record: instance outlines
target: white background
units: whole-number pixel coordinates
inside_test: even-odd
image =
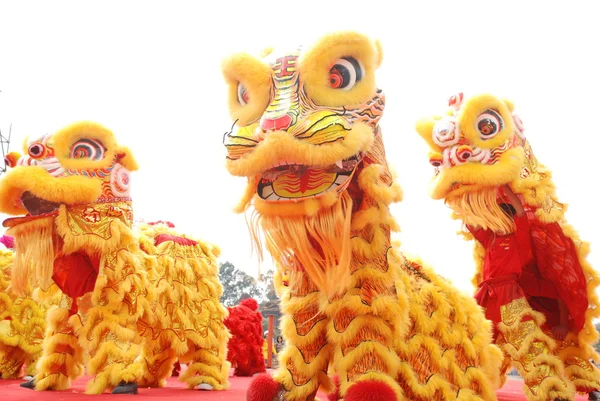
[[[220,261],[228,261],[255,276],[258,260],[252,254],[244,217],[230,212],[245,187],[243,179],[230,177],[224,167],[223,133],[232,125],[226,110],[226,90],[219,70],[222,57],[236,50],[252,50],[284,42],[294,46],[313,36],[340,29],[358,30],[381,40],[386,54],[377,81],[388,97],[382,125],[389,160],[396,170],[406,195],[404,201],[392,208],[403,230],[397,237],[408,251],[419,255],[460,288],[471,293],[470,279],[474,269],[470,245],[454,234],[459,228],[442,202],[429,200],[426,189],[433,169],[428,164],[426,146],[414,131],[414,123],[420,116],[443,111],[451,94],[488,92],[513,99],[526,126],[527,135],[539,160],[552,169],[561,200],[571,205],[567,217],[585,239],[592,242],[591,264],[600,267],[600,223],[597,196],[599,176],[595,161],[599,151],[600,117],[599,15],[593,1],[456,1],[223,1],[0,1],[0,127],[5,135],[12,123],[12,150],[19,150],[26,135],[42,135],[79,120],[96,120],[114,131],[122,143],[131,147],[142,168],[135,174],[133,194],[137,219],[174,221],[178,229],[218,244],[224,250]]]

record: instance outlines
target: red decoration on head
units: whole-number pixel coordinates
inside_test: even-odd
[[[455,109],[456,110],[460,109],[461,106],[464,98],[464,94],[460,92],[450,97],[448,102],[449,106]]]

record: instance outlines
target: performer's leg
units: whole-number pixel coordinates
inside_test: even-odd
[[[557,353],[559,357],[563,362],[567,378],[574,384],[577,392],[582,393],[590,393],[590,399],[600,399],[600,371],[590,360],[593,353],[589,345],[583,347],[579,344],[576,333],[569,333],[567,337],[564,341],[558,342]]]
[[[231,364],[226,359],[226,354],[227,348],[226,344],[221,344],[220,346],[208,349],[204,349],[200,348],[194,344],[188,343],[189,352],[183,357],[181,357],[181,361],[188,364],[187,369],[180,375],[180,380],[187,383],[190,388],[197,388],[201,390],[226,390],[229,386],[228,378]]]
[[[247,393],[247,401],[272,401],[276,395],[287,401],[313,401],[320,385],[327,389],[331,387],[327,372],[331,351],[327,339],[327,324],[328,320],[324,313],[319,311],[320,293],[314,284],[305,275],[298,275],[297,280],[290,283],[290,287],[282,297],[282,306],[283,316],[281,322],[281,329],[287,345],[278,355],[279,366],[274,375],[273,379],[266,375],[260,375],[253,381]]]
[[[20,348],[3,344],[0,344],[0,379],[8,380],[9,379],[15,379],[19,378],[21,370],[26,358],[26,354]]]
[[[158,340],[152,341],[151,338],[146,338],[143,347],[143,376],[140,380],[139,385],[143,387],[163,387],[166,383],[166,378],[173,375],[174,369],[174,365],[177,360],[177,356],[175,355],[175,351],[170,344],[166,344]]]
[[[35,390],[64,390],[70,388],[70,382],[80,376],[83,372],[83,355],[74,329],[69,320],[72,300],[68,296],[63,295],[59,305],[52,308],[47,312],[47,331],[44,339],[42,355],[39,359],[36,368],[36,374],[31,384],[35,384]]]
[[[575,389],[565,375],[564,365],[560,359],[553,354],[555,346],[554,341],[543,332],[541,328],[544,318],[541,314],[532,310],[524,298],[519,298],[501,307],[501,322],[498,326],[499,335],[503,337],[503,351],[510,356],[515,366],[524,380],[524,391],[529,401],[572,400],[575,394]]]
[[[382,269],[372,266],[366,266],[359,269],[352,274],[350,289],[340,297],[330,300],[326,311],[331,318],[328,329],[329,339],[334,345],[333,365],[340,378],[340,391],[345,400],[356,401],[366,399],[367,393],[372,400],[396,401],[405,397],[396,380],[401,363],[400,359],[393,348],[394,339],[401,336],[398,325],[403,321],[401,308],[396,291],[393,269]]]
[[[91,304],[83,316],[85,320],[81,321],[81,327],[76,327],[80,343],[90,357],[86,367],[86,373],[95,377],[87,383],[86,394],[99,394],[110,388],[114,394],[137,394],[137,383],[143,374],[141,351],[141,338],[137,330],[137,322],[144,311],[143,303],[147,302],[148,290],[144,277],[136,272],[134,256],[124,249],[120,252],[103,254],[101,264],[104,274],[98,276],[91,298]]]
[[[400,310],[409,310],[410,318],[402,317],[408,327],[408,331],[398,338],[396,346],[401,362],[398,377],[405,399],[413,401],[446,400],[454,400],[491,401],[496,399],[495,391],[499,385],[499,373],[503,356],[499,348],[492,346],[490,335],[490,322],[485,319],[475,301],[457,290],[448,282],[438,276],[430,269],[417,263],[406,261],[403,265],[404,273],[401,279],[403,286],[398,285],[398,297]]]

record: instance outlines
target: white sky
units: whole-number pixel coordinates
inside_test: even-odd
[[[142,168],[134,177],[134,205],[137,218],[172,220],[178,229],[218,244],[223,250],[221,261],[228,260],[254,276],[258,261],[250,253],[250,244],[244,217],[230,212],[245,187],[243,179],[230,177],[224,167],[223,133],[232,125],[226,110],[226,90],[220,72],[221,58],[234,51],[256,49],[287,41],[296,46],[310,31],[312,36],[339,29],[354,29],[381,39],[386,54],[377,81],[388,97],[382,125],[389,160],[397,172],[406,198],[392,209],[403,230],[398,236],[406,250],[421,256],[461,289],[471,292],[470,278],[474,269],[470,245],[454,234],[459,227],[442,203],[428,199],[427,188],[432,171],[427,159],[426,147],[413,128],[416,118],[444,110],[449,95],[462,90],[466,95],[488,91],[512,99],[519,110],[529,139],[540,161],[552,168],[561,200],[571,205],[566,217],[592,245],[591,263],[600,267],[600,223],[597,194],[599,177],[595,162],[600,142],[599,16],[593,1],[412,1],[210,1],[0,1],[0,127],[5,136],[12,122],[13,150],[20,150],[25,135],[41,135],[76,121],[90,118],[114,130],[120,142],[131,147]]]

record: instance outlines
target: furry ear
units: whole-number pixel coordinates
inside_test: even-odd
[[[377,54],[376,57],[376,68],[379,68],[381,65],[383,61],[383,49],[382,45],[380,41],[376,39],[374,42]]]
[[[138,164],[133,155],[133,154],[129,148],[124,146],[119,146],[116,150],[117,162],[124,166],[127,170],[132,171],[137,171],[139,168]]]
[[[258,55],[260,58],[264,58],[270,55],[273,51],[273,47],[266,47],[268,48],[264,48]]]
[[[504,102],[511,113],[513,112],[515,108],[514,104],[511,100],[505,99],[503,99],[503,103]]]
[[[21,158],[21,154],[17,152],[10,152],[5,156],[4,161],[7,167],[14,168],[17,164],[18,160]]]

